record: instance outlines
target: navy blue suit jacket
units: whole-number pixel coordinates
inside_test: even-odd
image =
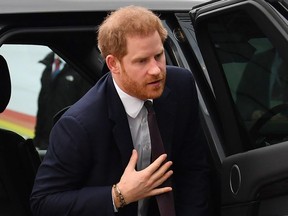
[[[102,78],[97,83],[92,89],[63,115],[54,127],[51,133],[48,151],[38,171],[31,197],[31,203],[33,214],[42,216],[71,215],[115,215],[111,195],[111,186],[118,182],[131,156],[133,145],[126,113],[112,81],[112,77],[109,73]],[[168,159],[173,161],[173,188],[177,215],[206,215],[208,183],[206,155],[206,148],[200,128],[197,95],[193,78],[190,72],[184,69],[168,66],[166,86],[162,96],[154,101],[156,115],[165,148],[168,155]],[[137,201],[119,210],[118,215],[137,216]]]

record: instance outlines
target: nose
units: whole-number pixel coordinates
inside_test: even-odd
[[[159,65],[159,62],[158,62],[154,59],[150,62],[149,71],[148,73],[151,75],[157,75],[161,73],[161,69]]]

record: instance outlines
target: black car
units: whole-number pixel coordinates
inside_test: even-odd
[[[146,1],[112,0],[99,1],[63,0],[36,1],[28,0],[1,0],[0,5],[0,90],[1,94],[0,137],[0,215],[31,215],[29,208],[29,197],[35,174],[45,152],[45,147],[36,144],[36,135],[39,129],[39,107],[49,108],[55,104],[54,99],[58,97],[59,105],[52,111],[44,111],[46,135],[62,113],[88,90],[107,70],[98,50],[96,40],[97,28],[107,14],[114,9],[131,4],[144,6],[153,10],[159,15],[169,34],[165,46],[167,64],[188,68],[192,73],[196,81],[200,105],[202,124],[210,150],[212,171],[211,178],[211,215],[232,216],[248,216],[288,215],[288,24],[288,0],[232,0],[214,1],[184,0],[177,1],[165,0]],[[41,102],[40,98],[47,93],[41,90],[41,84],[56,85],[53,80],[44,76],[44,72],[47,68],[51,71],[55,54],[60,57],[71,73],[58,75],[57,79],[63,78],[62,86],[64,90],[51,93],[48,99]],[[76,96],[72,100],[66,97]],[[85,86],[81,91],[78,86]]]

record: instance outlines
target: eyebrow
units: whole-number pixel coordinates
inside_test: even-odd
[[[159,55],[164,54],[164,47],[159,53],[155,55],[155,56]]]
[[[149,56],[145,56],[141,57],[137,57],[131,60],[133,61],[130,62],[134,63],[133,62],[141,61],[139,60],[144,60],[149,58]],[[154,57],[160,55],[164,53],[164,48],[163,48],[156,54],[152,56]]]

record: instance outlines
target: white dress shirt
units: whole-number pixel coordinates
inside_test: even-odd
[[[116,90],[122,102],[126,112],[129,124],[131,134],[134,147],[137,151],[138,155],[137,168],[138,171],[143,169],[150,165],[151,158],[151,143],[149,130],[148,126],[147,115],[147,110],[144,106],[144,101],[129,95],[123,91],[119,87],[113,79]],[[138,201],[138,216],[143,216],[147,215],[147,199]]]

